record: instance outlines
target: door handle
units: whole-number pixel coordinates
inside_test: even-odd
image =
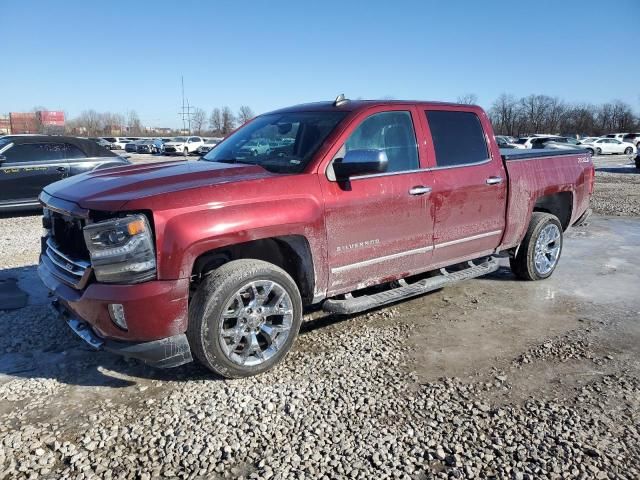
[[[55,169],[59,172],[64,172],[66,171],[66,167],[60,166]]]
[[[409,190],[409,194],[412,195],[423,195],[431,192],[432,189],[430,187],[420,186],[415,186]]]
[[[496,176],[492,176],[486,179],[486,184],[491,185],[496,185],[502,183],[503,179],[500,177]]]

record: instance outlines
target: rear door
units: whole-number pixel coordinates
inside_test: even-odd
[[[429,172],[422,168],[425,164],[416,134],[417,110],[406,106],[373,108],[361,113],[351,124],[330,153],[332,161],[343,157],[350,149],[380,149],[386,152],[389,163],[387,172],[351,178],[348,184],[336,183],[330,163],[325,175],[319,175],[325,201],[325,218],[327,234],[329,273],[329,295],[345,292],[425,270],[431,258],[431,232],[433,221],[428,207],[429,193]]]
[[[433,150],[436,166],[431,170],[433,190],[430,198],[434,216],[433,238],[434,244],[432,266],[436,268],[489,254],[499,245],[505,226],[507,181],[502,158],[492,158],[489,140],[484,131],[490,131],[486,116],[479,117],[476,112],[462,109],[452,110],[442,107],[434,107],[422,112],[428,134],[432,140],[428,144]]]
[[[68,166],[65,156],[65,147],[63,143],[48,142],[44,143],[31,143],[14,145],[3,152],[5,159],[0,167],[0,202],[11,203],[17,203],[36,202],[40,193],[45,186],[66,177],[68,172]]]

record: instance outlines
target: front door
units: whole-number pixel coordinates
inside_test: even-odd
[[[48,143],[31,143],[14,145],[2,152],[4,159],[0,167],[0,203],[35,203],[42,189],[47,185],[66,177],[68,170],[68,165],[65,156],[65,144],[50,142]]]
[[[489,254],[499,245],[505,226],[505,212],[507,189],[507,179],[501,157],[492,158],[481,120],[474,111],[429,109],[423,113],[432,141],[436,164],[431,173],[433,177],[433,188],[431,198],[435,221],[433,232],[434,247],[432,260],[434,269],[440,267]]]
[[[421,169],[420,155],[414,126],[416,111],[401,108],[363,113],[344,136],[345,140],[333,159],[343,158],[350,149],[384,149],[388,159],[388,167],[385,173],[355,177],[346,185],[334,180],[331,165],[327,171],[327,178],[320,176],[325,200],[325,218],[328,244],[329,282],[328,294],[332,295],[357,289],[425,270],[431,258],[431,231],[433,223],[428,206],[429,192],[429,173]]]

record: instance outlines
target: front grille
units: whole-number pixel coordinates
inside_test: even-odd
[[[91,276],[92,272],[89,253],[85,243],[83,234],[84,220],[82,219],[62,214],[51,210],[51,216],[48,225],[50,234],[43,243],[42,261],[46,263],[56,276],[69,285],[78,289],[84,288]]]
[[[51,232],[54,240],[64,253],[74,258],[85,260],[89,261],[89,253],[84,240],[83,229],[85,221],[82,219],[60,214],[56,212],[52,212]]]
[[[176,148],[174,147],[165,147],[165,151],[168,152],[176,152]]]

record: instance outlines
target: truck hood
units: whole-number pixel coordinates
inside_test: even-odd
[[[130,200],[145,198],[173,192],[234,182],[267,178],[273,175],[259,166],[239,164],[228,164],[204,161],[190,162],[185,161],[142,164],[108,168],[74,176],[48,185],[43,189],[47,194],[76,204],[84,209],[109,210],[115,211],[120,209]]]

